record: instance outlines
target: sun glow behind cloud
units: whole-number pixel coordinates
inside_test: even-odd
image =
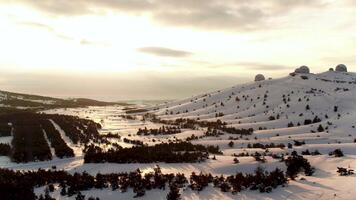
[[[197,63],[210,62],[209,59],[214,59],[214,63],[232,62],[244,58],[252,58],[256,52],[251,53],[245,45],[246,36],[214,32],[201,32],[193,30],[170,27],[159,27],[144,16],[131,16],[108,13],[101,15],[77,16],[70,19],[63,17],[49,18],[37,12],[28,10],[23,7],[12,6],[10,10],[5,6],[0,10],[7,14],[1,24],[3,30],[7,30],[0,39],[2,46],[4,63],[10,63],[16,66],[21,70],[56,70],[64,72],[115,72],[130,71],[139,69],[165,71],[185,67],[188,71],[193,67],[200,71],[202,66],[193,66]],[[155,56],[138,52],[137,48],[143,48],[149,46],[168,47],[174,49],[195,52],[184,59],[179,59]],[[209,68],[205,70],[209,72]]]
[[[50,0],[41,2],[29,0],[18,1],[11,3],[0,0],[0,69],[5,74],[57,74],[63,77],[76,74],[83,78],[102,77],[102,79],[116,77],[118,82],[124,80],[141,81],[146,74],[155,74],[156,79],[171,79],[177,85],[181,84],[178,78],[187,76],[191,79],[202,80],[206,77],[227,77],[246,80],[258,73],[264,73],[268,76],[276,77],[285,75],[299,65],[308,64],[314,72],[321,72],[341,62],[346,63],[351,71],[356,63],[354,52],[356,45],[356,27],[351,19],[355,18],[355,5],[347,1],[318,0],[314,1],[255,1],[251,2],[226,0],[224,4],[217,0],[195,1],[164,1],[160,0],[148,1],[142,0],[132,1],[120,0],[110,1],[106,0],[100,1],[70,1],[64,0],[60,2]],[[200,83],[207,88],[215,88],[218,84],[207,81]],[[112,92],[121,92],[112,88]],[[234,83],[232,78],[228,84]],[[40,89],[35,92],[43,93]],[[183,93],[177,96],[188,95]],[[147,89],[154,91],[153,87]]]

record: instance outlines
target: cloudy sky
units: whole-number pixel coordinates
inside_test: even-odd
[[[261,73],[274,78],[285,76],[299,65],[308,65],[313,73],[321,72],[340,63],[346,64],[351,72],[356,70],[356,2],[352,0],[337,1],[333,0],[74,0],[0,0],[0,89],[21,92],[58,96],[82,96],[103,99],[171,99],[184,97],[253,80],[254,74]]]

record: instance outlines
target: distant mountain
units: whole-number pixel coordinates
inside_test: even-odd
[[[83,98],[63,99],[44,96],[16,93],[5,91],[0,91],[0,107],[5,108],[29,109],[44,109],[64,107],[65,108],[74,107],[97,106],[118,105],[116,104],[124,105],[125,103],[106,102],[89,99]]]

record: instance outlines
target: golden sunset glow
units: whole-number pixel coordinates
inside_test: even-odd
[[[0,68],[3,73],[14,77],[18,74],[29,76],[45,75],[50,73],[65,77],[77,74],[88,78],[97,77],[116,77],[119,83],[121,78],[142,81],[145,74],[152,74],[159,79],[163,77],[173,81],[181,76],[199,80],[206,77],[231,80],[227,84],[231,84],[235,81],[242,82],[249,80],[257,73],[264,73],[271,78],[285,75],[299,65],[309,65],[313,72],[321,72],[340,63],[346,63],[351,70],[356,63],[355,50],[356,26],[351,19],[355,18],[356,8],[352,1],[254,1],[250,3],[228,0],[223,4],[214,0],[192,2],[188,1],[127,1],[123,0],[111,1],[60,1],[25,1],[0,1]],[[53,92],[35,89],[34,92],[52,93]],[[206,82],[204,84],[215,84]]]

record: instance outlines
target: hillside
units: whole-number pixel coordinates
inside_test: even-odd
[[[213,121],[220,120],[235,128],[254,128],[256,137],[263,138],[277,137],[281,140],[301,138],[318,143],[336,142],[335,140],[353,142],[353,138],[348,135],[354,135],[356,122],[354,119],[356,116],[356,108],[354,103],[356,99],[356,74],[348,72],[328,71],[320,74],[302,73],[294,73],[286,77],[270,80],[257,81],[206,94],[199,95],[194,97],[179,101],[168,103],[152,108],[154,112],[159,118],[164,119],[191,118],[189,119]],[[311,134],[315,132],[321,132],[316,134]],[[320,124],[322,128],[318,128]]]
[[[15,108],[16,109],[39,109],[64,108],[76,107],[95,106],[106,106],[118,104],[119,103],[108,102],[104,102],[90,99],[82,98],[63,99],[43,96],[26,94],[16,93],[5,91],[0,91],[0,106],[2,110],[7,109]],[[124,103],[120,103],[120,105],[124,105]]]
[[[12,170],[36,170],[34,176],[52,177],[57,172],[45,172],[37,169],[53,169],[64,170],[67,175],[58,177],[84,176],[88,179],[77,178],[74,182],[69,181],[67,186],[58,184],[64,180],[56,179],[55,188],[51,194],[55,199],[76,199],[72,192],[67,195],[63,191],[78,184],[86,187],[74,188],[88,197],[100,197],[100,199],[134,199],[140,196],[145,199],[168,199],[168,194],[175,190],[184,199],[314,199],[354,199],[356,183],[353,171],[356,167],[356,111],[354,103],[356,99],[356,74],[339,70],[313,74],[305,67],[300,68],[283,78],[265,80],[263,75],[257,75],[254,82],[248,83],[182,100],[164,103],[149,108],[142,105],[122,106],[103,106],[63,108],[56,108],[36,113],[0,115],[0,144],[3,154],[0,158],[0,167]],[[30,185],[28,193],[37,195],[44,194],[48,186],[36,178]],[[169,180],[176,180],[182,175],[188,178],[186,182],[174,188],[164,189],[171,184],[163,182]],[[0,173],[9,174],[21,183],[22,179],[13,172],[0,169]],[[244,174],[251,182],[243,184]],[[41,99],[49,102],[54,99]],[[125,172],[132,177],[127,178]],[[265,170],[262,175],[260,170]],[[300,168],[302,162],[304,167]]]

